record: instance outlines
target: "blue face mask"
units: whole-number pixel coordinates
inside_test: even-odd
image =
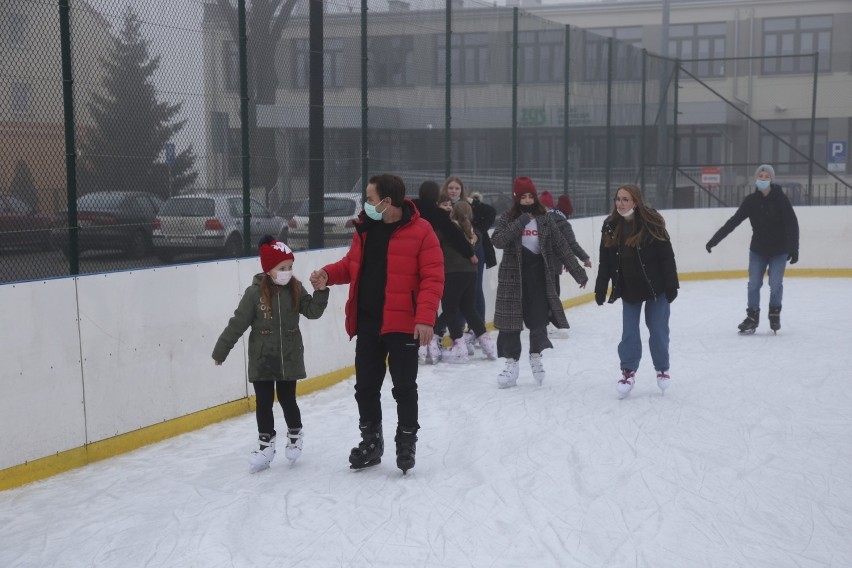
[[[386,207],[382,212],[377,211],[376,206],[369,203],[365,203],[364,208],[366,215],[371,219],[378,221],[382,220],[383,213],[388,209]]]
[[[765,190],[769,188],[772,181],[768,180],[756,180],[756,187],[761,190]]]

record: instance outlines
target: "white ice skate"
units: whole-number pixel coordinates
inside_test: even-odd
[[[440,344],[440,338],[436,336],[433,336],[427,348],[426,363],[431,364],[437,364],[441,360],[442,356],[442,350]]]
[[[285,456],[292,464],[301,456],[303,443],[303,428],[297,429],[288,429],[287,440],[288,442],[285,448]]]
[[[255,473],[269,468],[274,458],[276,452],[275,447],[275,436],[271,437],[267,434],[259,434],[259,442],[260,448],[253,451],[249,457],[250,473]]]
[[[488,333],[489,332],[485,332],[478,338],[479,344],[483,352],[489,360],[497,360],[497,348],[495,343]]]
[[[505,358],[506,366],[497,378],[498,388],[508,388],[516,386],[519,373],[519,365],[518,361],[510,358]]]
[[[457,338],[454,342],[450,350],[444,353],[443,358],[447,362],[456,364],[461,363],[465,363],[469,361],[469,357],[466,344],[465,343],[464,338]]]
[[[667,371],[658,371],[656,378],[658,387],[664,395],[666,390],[670,385],[670,376]]]
[[[428,346],[420,346],[418,349],[418,364],[423,365],[427,363],[428,353]],[[431,360],[428,361],[431,363]]]
[[[545,370],[543,366],[542,356],[541,353],[531,353],[529,356],[530,365],[532,370],[534,380],[538,385],[542,384],[545,378]]]
[[[635,380],[635,372],[623,368],[622,373],[622,378],[618,381],[617,386],[618,398],[622,399],[628,396],[632,390]]]
[[[474,355],[475,351],[474,349],[477,339],[473,331],[467,331],[463,336],[467,350],[468,356],[471,357]]]

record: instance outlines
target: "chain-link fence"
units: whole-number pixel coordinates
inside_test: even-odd
[[[299,248],[345,244],[351,236],[367,178],[387,171],[401,175],[413,197],[422,181],[456,175],[487,202],[505,208],[514,175],[530,175],[540,189],[571,196],[577,216],[606,213],[619,183],[639,183],[656,208],[737,205],[756,163],[773,162],[795,203],[849,203],[850,191],[844,180],[806,175],[827,141],[827,126],[815,118],[761,124],[751,120],[742,92],[755,64],[806,73],[820,67],[816,56],[728,62],[722,58],[682,62],[649,54],[636,38],[598,34],[483,1],[423,0],[181,0],[7,0],[0,5],[0,30],[4,56],[0,63],[0,197],[0,283],[251,254],[261,235],[273,234]],[[696,112],[699,89],[719,103]],[[706,78],[728,77],[723,90]]]

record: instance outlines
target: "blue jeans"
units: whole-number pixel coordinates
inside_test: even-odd
[[[770,289],[769,307],[782,306],[783,292],[783,280],[787,259],[787,254],[771,255],[762,255],[749,250],[749,274],[747,304],[748,310],[760,310],[760,290],[763,284],[764,274],[768,271],[768,281]]]
[[[637,370],[642,356],[642,348],[639,324],[643,302],[645,306],[645,323],[650,333],[649,346],[655,370],[660,371],[665,371],[669,369],[669,328],[670,306],[664,294],[659,294],[656,300],[634,303],[622,301],[623,309],[623,327],[622,338],[618,346],[618,352],[622,369]]]

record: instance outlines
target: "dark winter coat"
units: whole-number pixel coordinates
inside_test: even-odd
[[[642,289],[635,292],[646,300],[654,300],[659,296],[679,289],[679,283],[674,255],[670,240],[655,239],[648,234],[637,246],[633,258],[638,265],[637,272],[642,275]],[[614,219],[607,218],[603,223],[599,257],[599,268],[595,288],[596,303],[602,304],[605,298],[608,286],[612,282],[612,291],[609,298],[609,304],[623,296],[621,270],[622,250],[625,245],[619,243],[611,247],[604,246],[608,236],[614,235],[617,224],[627,222],[617,215]],[[641,219],[637,217],[633,222],[642,223]]]
[[[590,258],[588,254],[584,250],[578,243],[572,227],[566,216],[562,212],[557,209],[551,209],[547,213],[552,216],[555,222],[557,227],[566,239],[570,246],[572,252],[579,260],[583,262]]]
[[[385,290],[376,290],[375,293],[385,295],[381,333],[398,332],[412,334],[416,323],[434,326],[436,315],[443,292],[444,278],[443,256],[438,239],[430,224],[421,218],[415,206],[409,199],[403,204],[403,216],[399,226],[391,235],[388,247],[387,277]],[[328,275],[328,285],[341,284],[350,284],[349,295],[345,308],[347,332],[351,339],[357,334],[358,289],[363,259],[364,244],[369,237],[370,227],[382,222],[369,219],[363,211],[356,225],[356,230],[347,254],[340,260],[323,268]]]
[[[460,255],[469,259],[475,252],[473,247],[464,235],[452,221],[448,212],[442,209],[435,203],[418,199],[413,199],[412,202],[417,209],[421,217],[431,225],[438,235],[443,249],[446,245],[453,248]]]
[[[522,233],[530,217],[526,214],[522,214],[517,218],[513,219],[508,211],[498,217],[492,240],[495,247],[504,250],[499,269],[494,321],[495,327],[500,330],[520,330],[524,329],[522,302]],[[572,277],[580,284],[585,284],[588,280],[585,270],[580,266],[569,245],[549,215],[536,216],[538,236],[546,274],[552,274],[555,267],[567,266]],[[555,288],[555,280],[546,277],[544,284],[548,303],[551,311],[551,320],[557,328],[569,328],[563,307]]]
[[[495,208],[474,197],[471,201],[471,205],[473,212],[472,224],[482,235],[480,242],[483,248],[486,268],[490,268],[497,265],[495,248],[489,235],[489,231],[494,224],[497,215]]]
[[[329,289],[314,292],[313,296],[302,288],[297,312],[292,309],[290,284],[283,286],[273,285],[274,292],[270,298],[271,307],[268,311],[261,301],[261,281],[265,274],[256,274],[251,285],[246,289],[233,316],[220,336],[213,350],[213,360],[223,362],[245,331],[251,326],[248,348],[248,377],[250,382],[265,380],[298,380],[306,377],[303,340],[299,327],[300,314],[309,319],[318,319],[328,306]]]
[[[711,247],[715,246],[738,226],[747,217],[750,221],[753,232],[749,250],[761,255],[770,256],[785,254],[798,256],[799,244],[799,230],[797,217],[789,200],[779,185],[771,184],[769,193],[765,196],[757,189],[745,198],[736,212],[714,235],[707,244]]]

